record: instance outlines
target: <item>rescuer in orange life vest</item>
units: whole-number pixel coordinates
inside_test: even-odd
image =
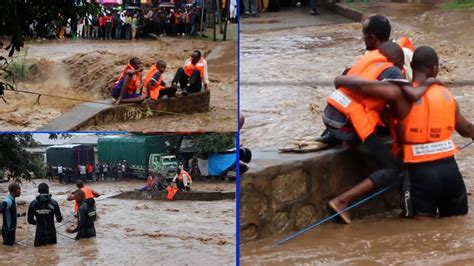
[[[461,113],[457,102],[449,90],[437,82],[427,87],[417,86],[430,80],[435,82],[438,71],[438,56],[433,48],[426,46],[421,46],[415,50],[411,64],[413,71],[413,85],[418,87],[410,89],[388,82],[372,81],[355,77],[337,77],[335,83],[343,87],[385,100],[391,108],[392,113],[397,120],[397,132],[401,154],[408,176],[407,180],[410,184],[404,184],[403,198],[404,208],[404,216],[419,218],[429,218],[468,214],[468,205],[466,188],[454,157],[459,148],[452,142],[452,134],[455,129],[461,136],[474,139],[474,124],[466,120]],[[348,203],[338,204],[338,209],[343,209]]]
[[[375,189],[383,187],[399,181],[400,162],[393,156],[390,149],[376,133],[377,127],[384,125],[379,113],[386,107],[386,102],[382,100],[349,90],[336,84],[338,89],[327,99],[328,104],[324,111],[323,120],[328,130],[338,139],[355,143],[361,142],[367,148],[370,157],[374,159],[379,169],[372,173],[367,179],[329,202],[329,207],[335,211],[341,211],[341,207],[358,197]],[[378,80],[380,76],[389,69],[397,74],[384,79],[409,87],[408,81],[404,79],[401,71],[404,61],[404,55],[400,46],[392,42],[386,42],[377,49],[366,54],[355,63],[347,74],[349,76],[359,76],[371,80]],[[346,223],[350,223],[349,213],[340,215]]]
[[[83,191],[85,194],[85,199],[93,198],[97,198],[101,196],[101,194],[95,191],[89,187],[84,185],[83,181],[79,180],[76,185],[78,189]],[[70,201],[75,200],[75,192],[74,192],[69,195],[68,194],[67,200]],[[75,203],[74,210],[75,214],[78,210],[79,206],[77,201]]]
[[[209,80],[208,75],[207,62],[203,57],[202,59],[201,53],[198,49],[192,53],[190,58],[185,61],[183,68],[179,68],[176,73],[172,82],[172,86],[175,86],[179,83],[184,95],[191,93],[200,92],[202,88],[202,83],[207,91]]]
[[[384,16],[378,15],[374,15],[363,21],[362,28],[363,39],[365,44],[367,53],[377,50],[384,43],[389,41],[391,32],[391,28],[390,21]],[[383,70],[376,78],[377,80],[389,79],[393,80],[406,78],[403,74],[400,66],[398,67],[390,67]],[[343,140],[345,140],[344,136],[335,136],[331,130],[324,130],[320,137],[315,138],[318,141],[324,143],[330,146],[341,144]],[[348,120],[343,116],[336,114],[335,113],[334,109],[329,106],[323,111],[323,117],[330,117],[337,122],[336,125],[345,123]],[[343,74],[347,73],[351,69],[346,69]]]
[[[175,183],[177,188],[181,191],[186,190],[184,191],[189,191],[191,190],[192,178],[190,174],[186,171],[185,170],[180,168],[181,167],[177,167],[176,170],[177,172],[175,176],[172,181],[174,183]]]
[[[166,62],[162,60],[158,60],[156,63],[151,66],[146,75],[144,81],[144,85],[143,85],[145,89],[144,93],[146,97],[152,100],[156,100],[165,96],[171,97],[175,96],[177,88],[176,86],[166,87],[166,83],[163,80],[163,74],[166,69]]]
[[[125,103],[139,103],[145,100],[145,96],[140,93],[142,86],[142,75],[143,67],[142,62],[137,58],[135,57],[130,59],[129,64],[128,63],[117,80],[111,92],[116,104]]]

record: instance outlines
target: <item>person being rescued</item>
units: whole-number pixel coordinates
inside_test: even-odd
[[[205,90],[208,90],[209,79],[208,75],[207,62],[204,58],[202,58],[200,50],[195,50],[191,55],[191,57],[185,61],[184,67],[178,69],[174,78],[172,82],[172,86],[177,86],[178,82],[183,93],[183,95],[187,95],[189,93],[195,93],[200,92],[203,85]]]
[[[84,191],[85,195],[85,199],[96,198],[100,197],[102,195],[101,194],[95,191],[88,186],[84,186],[84,185],[83,181],[79,180],[76,185],[78,189]],[[67,198],[68,201],[71,201],[76,199],[75,195],[76,193],[75,192],[68,195]],[[74,213],[78,213],[77,212],[79,208],[80,203],[76,200],[74,208]]]
[[[168,184],[165,177],[161,174],[158,174],[157,185],[157,189],[158,191],[162,191],[166,189],[168,186]]]
[[[77,221],[77,225],[74,229],[68,228],[65,230],[69,233],[77,233],[75,240],[79,240],[81,238],[88,238],[96,236],[96,232],[95,228],[94,223],[96,219],[96,213],[95,202],[93,198],[86,199],[86,196],[83,190],[79,189],[73,194],[75,199],[79,204],[78,214]]]
[[[146,185],[142,188],[138,190],[140,191],[156,191],[157,189],[157,182],[158,184],[156,172],[152,171],[154,172],[150,172],[150,174],[147,178],[147,180]]]
[[[175,96],[177,90],[177,86],[166,87],[166,83],[163,80],[163,74],[166,69],[166,62],[162,60],[158,60],[156,63],[151,66],[147,73],[145,77],[143,87],[144,85],[144,95],[148,98],[152,100],[157,100],[165,96],[171,97]]]
[[[172,181],[180,191],[190,191],[191,189],[192,179],[189,173],[183,169],[182,169],[179,167],[177,167],[177,173],[173,179]]]
[[[139,103],[145,100],[146,96],[141,94],[142,82],[142,75],[143,67],[142,63],[139,58],[133,57],[126,66],[117,80],[111,92],[112,96],[115,100],[115,104],[126,103]]]

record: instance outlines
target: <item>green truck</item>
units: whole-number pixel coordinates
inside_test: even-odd
[[[46,149],[46,158],[47,164],[56,167],[60,164],[65,167],[68,167],[76,170],[79,164],[90,164],[94,165],[95,163],[94,149],[91,145],[73,144],[66,145],[59,145],[51,146]]]
[[[166,142],[168,137],[165,135],[155,135],[151,136],[145,135],[133,135],[129,136],[106,136],[98,138],[98,152],[99,162],[102,163],[106,161],[111,164],[126,161],[128,165],[129,172],[129,176],[143,179],[147,177],[150,171],[154,171],[163,175],[168,179],[174,177],[178,164],[176,156],[168,153]]]

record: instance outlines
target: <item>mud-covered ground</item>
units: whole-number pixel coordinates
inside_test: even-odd
[[[65,200],[68,193],[76,189],[72,184],[67,186],[42,180],[35,180],[34,183],[25,181],[22,187],[22,195],[17,199],[18,211],[23,212],[27,210],[29,204],[37,194],[37,185],[41,182],[47,182],[50,186],[50,192],[55,200],[59,203],[65,222],[56,225],[58,233],[58,244],[34,248],[33,244],[35,227],[27,224],[24,217],[18,218],[17,243],[14,247],[0,246],[0,256],[1,264],[10,265],[28,265],[35,264],[50,265],[54,264],[71,265],[97,264],[104,265],[146,265],[169,264],[185,265],[189,264],[214,265],[235,264],[235,200],[206,202],[192,201],[172,201],[128,200],[107,198],[118,193],[143,186],[144,181],[97,182],[89,185],[103,195],[96,199],[98,219],[95,223],[97,238],[75,241],[69,238],[76,235],[66,233],[64,229],[72,223],[73,202]],[[211,183],[195,182],[192,189],[202,191],[235,191],[235,183]],[[3,197],[7,192],[8,183],[0,183],[0,192]]]
[[[253,149],[275,150],[289,140],[298,139],[311,139],[319,135],[323,129],[321,113],[325,106],[325,99],[334,89],[331,82],[346,67],[350,66],[365,50],[360,23],[343,24],[253,32],[249,30],[241,32],[241,111],[246,117],[246,123],[241,132],[241,144]],[[284,237],[280,235],[270,239],[247,243],[241,246],[241,261],[243,265],[330,264],[380,265],[397,264],[429,265],[436,264],[459,265],[471,265],[474,260],[474,230],[473,197],[469,196],[471,211],[467,216],[421,222],[399,219],[395,213],[376,216],[356,221],[348,226],[329,222],[280,247],[270,248],[272,244]],[[455,95],[466,118],[474,120],[472,62],[474,58],[474,12],[430,10],[419,6],[415,9],[388,9],[381,5],[378,12],[389,16],[392,23],[392,37],[407,36],[413,39],[415,46],[429,45],[435,48],[440,58],[439,78],[447,83]],[[471,146],[457,155],[457,160],[469,191],[474,191],[474,150]],[[455,141],[461,145],[469,141],[456,136]],[[267,71],[272,69],[280,71]]]
[[[164,76],[166,83],[171,81],[178,67],[182,67],[185,59],[195,50],[200,50],[208,61],[211,96],[210,112],[191,115],[168,115],[127,123],[114,123],[102,125],[88,130],[98,130],[155,131],[158,124],[160,131],[236,131],[237,93],[237,44],[233,42],[218,43],[209,41],[174,38],[156,40],[122,41],[60,40],[54,41],[28,42],[22,51],[14,56],[21,58],[25,57],[28,65],[32,65],[31,70],[32,74],[27,80],[18,83],[18,89],[38,92],[43,94],[60,96],[92,101],[109,98],[111,88],[120,73],[131,57],[140,57],[146,68],[160,59],[167,61],[167,71]],[[70,100],[60,99],[43,95],[36,105],[37,96],[22,93],[6,92],[6,98],[9,104],[1,103],[0,114],[0,127],[4,130],[34,130],[64,113],[81,102]]]

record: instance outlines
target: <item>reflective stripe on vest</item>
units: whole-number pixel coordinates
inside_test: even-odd
[[[403,141],[404,162],[412,163],[416,163],[432,161],[447,158],[455,155],[458,150],[458,148],[451,139],[453,133],[455,128],[455,118],[456,106],[454,98],[449,90],[439,85],[435,84],[430,87],[420,100],[412,104],[409,114],[400,122],[402,127]]]
[[[378,113],[380,111],[384,108],[386,104],[384,100],[368,97],[356,91],[352,91],[345,88],[339,88],[327,98],[327,103],[331,105],[339,111],[347,116],[361,140],[363,141],[374,132],[377,126],[382,126],[383,123]],[[367,53],[359,59],[349,71],[346,75],[351,76],[358,76],[370,80],[376,80],[381,73],[388,68],[393,66],[393,64],[388,62],[387,58],[381,54],[378,50],[374,50]]]
[[[204,62],[202,58],[194,65],[192,64],[191,57],[188,61],[188,62],[184,67],[184,71],[189,78],[192,74],[194,70],[198,70],[200,72],[200,76],[202,81],[204,80]]]
[[[411,163],[417,163],[437,160],[450,157],[454,155],[459,149],[454,143],[451,139],[443,141],[424,144],[408,144],[404,145],[404,162]]]

